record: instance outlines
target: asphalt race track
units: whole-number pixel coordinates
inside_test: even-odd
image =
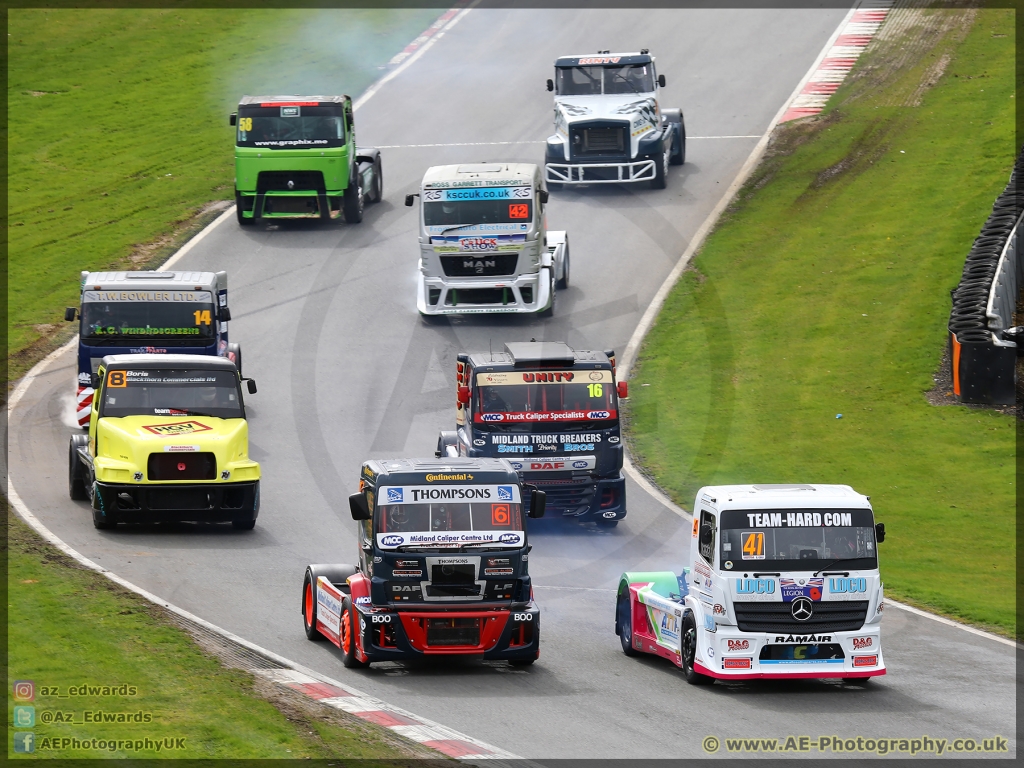
[[[356,489],[359,464],[368,457],[432,455],[439,429],[454,427],[455,353],[516,340],[565,340],[574,347],[623,350],[646,306],[843,17],[845,9],[612,11],[472,10],[425,54],[379,90],[356,114],[360,144],[383,146],[385,197],[358,226],[301,222],[243,230],[230,217],[174,265],[176,269],[229,271],[232,340],[243,343],[246,374],[258,380],[259,394],[248,398],[252,456],[263,464],[262,509],[255,531],[239,532],[228,526],[175,525],[95,531],[86,503],[68,500],[67,448],[74,381],[74,355],[62,355],[31,385],[9,422],[9,470],[16,491],[41,521],[70,546],[136,584],[240,636],[413,712],[525,757],[699,757],[704,736],[1006,737],[1015,755],[1015,663],[1013,647],[890,607],[883,622],[888,675],[862,687],[815,681],[687,685],[674,665],[655,657],[626,658],[613,631],[613,588],[622,570],[681,569],[685,564],[689,525],[630,481],[628,518],[611,532],[551,518],[531,523],[531,567],[543,616],[541,658],[531,669],[466,660],[345,670],[333,645],[305,640],[299,610],[302,570],[308,562],[354,562],[357,542],[345,497]],[[683,107],[689,138],[686,166],[670,168],[668,190],[601,186],[552,193],[548,226],[570,232],[572,285],[559,295],[554,318],[473,317],[426,325],[415,312],[416,211],[402,205],[429,165],[498,160],[542,162],[544,138],[551,132],[552,100],[544,85],[557,54],[650,47],[668,81],[663,107]]]

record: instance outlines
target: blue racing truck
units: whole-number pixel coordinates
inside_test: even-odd
[[[81,307],[66,307],[65,321],[80,320],[77,374],[76,408],[79,427],[88,428],[94,390],[92,381],[103,358],[108,355],[129,354],[200,354],[221,356],[233,361],[241,374],[242,364],[240,345],[229,342],[228,337],[227,272],[154,271],[90,272],[82,271],[81,276]]]
[[[457,357],[457,430],[440,432],[436,457],[466,456],[507,458],[525,481],[546,492],[549,511],[612,528],[627,514],[618,400],[629,396],[626,382],[616,382],[615,351],[574,350],[563,342],[532,342],[506,343],[502,352],[460,353]]]

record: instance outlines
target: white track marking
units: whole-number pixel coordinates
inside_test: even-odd
[[[543,145],[547,142],[544,140],[534,140],[530,141],[503,141],[481,142],[438,143],[418,144],[388,145],[375,145],[375,149],[396,149],[454,147],[483,146]],[[760,139],[761,135],[722,135],[720,136],[687,136],[687,141],[694,140],[739,139]]]

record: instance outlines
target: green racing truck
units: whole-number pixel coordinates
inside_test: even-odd
[[[379,151],[372,148],[357,148],[351,97],[343,96],[244,96],[239,103],[238,112],[230,114],[229,123],[236,128],[235,165],[236,169],[235,192],[237,217],[240,225],[251,225],[262,219],[318,217],[327,222],[341,214],[347,223],[361,222],[365,202],[379,202],[382,198],[382,165]]]

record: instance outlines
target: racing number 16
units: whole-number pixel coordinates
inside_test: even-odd
[[[746,532],[742,534],[742,559],[765,559],[764,548],[764,532]]]
[[[603,384],[599,383],[592,383],[587,385],[589,393],[589,398],[599,398],[603,396]]]
[[[193,312],[195,319],[195,323],[197,326],[202,324],[209,325],[212,323],[211,310],[197,310]]]

